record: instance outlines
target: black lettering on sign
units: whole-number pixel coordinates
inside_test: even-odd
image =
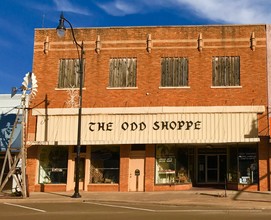
[[[201,128],[201,121],[195,121],[197,122],[189,121],[155,121],[153,124],[153,125],[152,129],[156,131],[159,130],[183,130],[181,129],[188,130],[200,130]]]
[[[192,127],[193,123],[192,121],[186,121],[186,130],[188,130]]]
[[[89,129],[90,131],[94,131],[93,125],[94,127],[95,123],[91,122],[89,124]]]
[[[197,121],[196,123],[195,121],[195,130],[200,130],[201,129],[200,124],[201,126],[201,121]]]
[[[103,122],[98,122],[97,124],[98,126],[98,130],[97,128],[98,131],[101,130],[105,131],[105,123]]]
[[[171,130],[174,130],[176,128],[177,124],[175,121],[171,121],[173,122],[170,122],[169,126]]]
[[[140,123],[133,122],[129,124],[128,122],[123,122],[121,126],[122,130],[127,131],[125,130],[134,131],[138,130],[141,131],[145,130],[147,126],[146,125],[144,122],[140,122]]]
[[[158,130],[159,128],[159,122],[157,121],[155,121],[153,125],[153,130]]]
[[[133,122],[130,124],[131,130],[132,131],[133,131],[137,130],[138,126],[135,122]]]
[[[142,123],[139,123],[140,131],[141,131],[145,130],[147,126],[146,125],[144,122],[140,122]]]
[[[104,122],[100,122],[94,123],[96,122],[90,122],[89,125],[89,130],[93,132],[94,131],[111,131],[113,130],[112,125],[113,127],[113,122],[107,122],[109,123]]]
[[[164,130],[198,130],[202,129],[201,124],[202,126],[202,121],[195,121],[197,122],[191,121],[155,121],[152,126],[153,131]],[[91,132],[98,131],[113,131],[113,122],[90,122],[89,125],[89,129]],[[124,121],[121,125],[121,129],[124,131],[144,131],[147,127],[146,123],[144,122],[133,122],[129,123]]]
[[[164,130],[164,129],[168,130],[168,121],[162,121],[161,124],[161,129]]]
[[[121,128],[125,131],[128,129],[129,125],[127,122],[123,122],[125,123],[122,123]]]
[[[111,122],[109,122],[108,124],[107,122],[106,131],[112,131],[113,130],[112,125],[113,127],[113,123]]]
[[[185,122],[183,121],[178,121],[178,130],[181,130],[182,128],[185,124]]]

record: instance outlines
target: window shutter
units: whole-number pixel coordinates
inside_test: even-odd
[[[80,84],[80,63],[79,59],[61,59],[59,65],[58,85],[58,88],[79,88]],[[84,60],[83,62],[83,75],[84,73]]]
[[[239,86],[240,84],[240,57],[235,57],[226,56],[222,57],[213,57],[212,62],[212,72],[213,72],[212,76],[212,80],[213,86]]]
[[[112,87],[135,87],[136,85],[136,80],[137,62],[136,58],[111,58],[109,64],[109,86]]]
[[[181,58],[164,57],[166,58],[162,58],[161,63],[161,86],[164,87],[176,87],[187,86],[188,84],[188,60],[189,59],[180,57]]]

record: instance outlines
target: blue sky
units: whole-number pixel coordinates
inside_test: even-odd
[[[58,24],[60,12],[63,11],[66,18],[72,23],[73,27],[97,27],[120,26],[145,26],[168,25],[197,25],[220,24],[271,24],[271,18],[270,8],[271,4],[271,0],[169,0],[0,0],[0,67],[0,94],[10,94],[11,86],[20,87],[26,73],[32,70],[34,28],[55,28]],[[42,82],[37,82],[41,86]]]

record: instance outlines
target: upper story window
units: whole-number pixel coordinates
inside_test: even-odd
[[[170,57],[165,57],[167,58],[162,58],[161,65],[161,86],[164,87],[177,87],[188,86],[188,59],[183,57],[174,58]]]
[[[240,86],[240,57],[238,56],[220,56],[216,57],[212,57],[212,85],[215,86]]]
[[[135,58],[111,58],[110,61],[109,86],[112,87],[136,87],[137,67],[137,59]]]
[[[80,63],[79,59],[61,59],[59,63],[59,67],[58,84],[58,88],[79,88],[80,84]]]

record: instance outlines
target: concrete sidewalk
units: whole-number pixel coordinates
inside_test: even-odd
[[[84,192],[80,192],[82,198],[72,198],[73,192],[32,192],[28,198],[8,197],[0,193],[0,203],[6,202],[21,203],[29,203],[33,202],[37,203],[64,202],[85,202],[89,201],[94,202],[108,202],[131,203],[137,203],[144,204],[148,203],[155,204],[162,204],[182,206],[197,206],[209,208],[215,207],[225,209],[271,209],[271,192],[256,192],[234,191],[228,191],[220,190],[213,189],[211,190],[196,190],[160,192]]]

